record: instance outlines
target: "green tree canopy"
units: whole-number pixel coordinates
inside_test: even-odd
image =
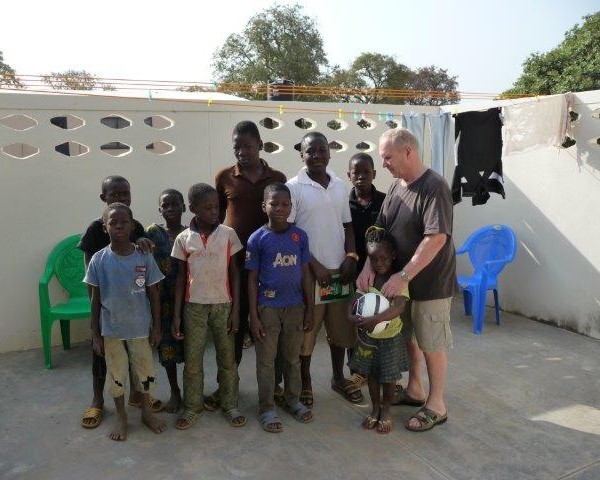
[[[460,96],[456,90],[458,85],[457,76],[449,76],[446,69],[438,68],[432,65],[420,68],[414,71],[408,84],[409,89],[421,93],[408,99],[408,103],[419,105],[439,106],[441,105],[458,103],[460,100]]]
[[[3,86],[22,88],[23,86],[19,80],[14,69],[4,62],[3,56],[3,52],[0,50],[0,89]]]
[[[360,83],[364,85],[369,89],[362,96],[355,98],[362,103],[403,103],[402,99],[395,98],[377,91],[383,89],[392,89],[396,90],[405,88],[411,76],[411,70],[406,66],[396,61],[394,57],[377,53],[367,52],[359,55],[352,63],[349,70],[351,76],[359,79]]]
[[[347,70],[335,66],[326,81],[326,85],[334,89],[334,101],[348,102],[429,105],[440,105],[456,103],[461,99],[456,89],[458,85],[455,76],[448,75],[447,70],[433,66],[423,67],[413,71],[408,67],[399,62],[392,56],[370,52],[359,54]],[[409,90],[420,91],[412,96]]]
[[[104,83],[96,76],[84,70],[68,70],[64,72],[53,72],[42,76],[42,81],[53,89],[56,90],[91,90],[95,89],[110,90],[115,90],[114,86],[108,83]]]
[[[552,50],[546,53],[537,52],[530,55],[523,64],[523,73],[514,84],[512,88],[504,93],[509,95],[528,94],[556,94],[571,91],[580,91],[600,89],[600,12],[583,17],[584,21],[581,26],[576,25],[566,33],[563,42]]]
[[[317,85],[322,78],[322,70],[329,66],[323,47],[323,42],[315,21],[303,13],[302,7],[298,5],[287,6],[275,5],[253,16],[240,34],[236,33],[229,35],[223,46],[216,51],[213,57],[214,78],[217,82],[247,84],[254,85],[258,88],[277,78],[283,78],[294,81],[297,85]],[[251,98],[260,98],[256,93],[240,90],[239,94]]]

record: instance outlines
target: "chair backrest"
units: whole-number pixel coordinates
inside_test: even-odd
[[[507,263],[511,262],[515,258],[517,245],[515,235],[512,229],[505,225],[496,224],[484,226],[471,234],[465,243],[464,249],[467,250],[470,260],[476,272],[480,271],[483,267],[486,261],[495,260],[504,260],[504,263],[499,263],[492,266],[488,269],[488,277],[493,280],[500,273]]]
[[[51,268],[63,288],[68,292],[69,296],[87,296],[87,287],[82,281],[84,277],[85,273],[84,257],[83,253],[77,246],[81,236],[79,233],[68,237],[57,244],[49,255],[46,268]]]

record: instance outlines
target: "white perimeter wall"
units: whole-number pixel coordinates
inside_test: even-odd
[[[500,299],[502,308],[556,324],[596,338],[600,337],[600,145],[587,143],[600,137],[600,120],[591,116],[592,112],[600,107],[600,91],[576,93],[574,110],[581,115],[574,127],[575,146],[567,149],[547,148],[521,154],[508,156],[503,159],[506,199],[494,194],[486,205],[473,207],[470,198],[465,198],[454,209],[455,243],[458,247],[474,229],[489,223],[504,223],[515,229],[519,250],[515,260],[500,276]],[[468,261],[460,257],[459,272],[468,272]],[[451,168],[447,168],[447,178],[451,179]]]
[[[157,210],[158,193],[169,186],[185,192],[195,182],[213,183],[215,171],[234,162],[231,145],[231,128],[240,120],[259,121],[270,116],[283,126],[272,131],[259,126],[264,142],[271,141],[283,145],[283,150],[262,157],[291,178],[302,167],[298,152],[292,148],[306,131],[293,125],[298,118],[310,119],[315,129],[348,146],[344,152],[332,152],[331,167],[341,176],[345,175],[348,158],[357,151],[354,146],[361,141],[371,142],[377,166],[380,162],[376,145],[385,125],[387,111],[397,115],[406,111],[437,112],[437,108],[349,104],[216,101],[209,106],[206,101],[157,100],[95,96],[5,93],[0,91],[0,120],[11,115],[27,115],[39,123],[28,130],[18,131],[0,125],[0,148],[19,142],[40,148],[38,155],[22,159],[0,153],[0,224],[3,230],[0,239],[0,352],[40,347],[37,283],[50,250],[62,237],[83,231],[91,219],[100,216],[103,206],[99,198],[101,179],[110,174],[121,174],[132,183],[132,208],[136,218],[145,225],[161,219]],[[590,114],[600,107],[600,91],[576,94],[575,110],[581,115],[574,131],[577,144],[569,149],[550,148],[504,158],[506,200],[494,194],[485,206],[472,207],[468,197],[455,207],[455,243],[458,247],[472,230],[489,223],[506,223],[516,231],[519,244],[518,256],[501,276],[500,293],[502,308],[563,326],[600,339],[600,222],[600,146],[586,143],[600,136],[600,121]],[[49,118],[71,114],[83,119],[86,125],[74,130],[63,130],[51,124]],[[82,156],[66,157],[53,149],[67,140],[87,145],[91,151]],[[100,145],[117,140],[132,147],[131,154],[114,158],[100,151]],[[117,130],[101,125],[100,118],[117,114],[132,121],[131,127]],[[144,117],[160,114],[174,121],[173,127],[160,131],[143,123]],[[177,148],[169,155],[155,155],[144,148],[153,141],[167,141]],[[73,341],[89,337],[88,322],[72,322]],[[367,131],[357,126],[353,112],[362,112],[375,127]],[[325,125],[329,120],[338,119],[340,108],[346,129],[334,132]],[[379,167],[376,185],[384,191],[392,177]],[[452,181],[453,164],[444,166],[447,180]],[[459,272],[468,272],[468,264],[463,258],[458,263]],[[59,342],[59,327],[54,327],[54,344]],[[63,292],[54,286],[54,299],[59,299]],[[425,164],[430,163],[425,142]]]
[[[135,217],[144,225],[162,221],[157,209],[159,192],[166,188],[178,188],[187,198],[187,189],[195,182],[213,183],[216,170],[235,163],[231,142],[231,130],[241,119],[258,122],[268,116],[277,120],[282,127],[270,130],[259,126],[263,142],[271,141],[284,146],[279,152],[262,155],[266,161],[290,177],[294,176],[302,166],[298,152],[293,147],[306,132],[293,124],[299,118],[311,119],[314,128],[348,147],[344,152],[333,152],[330,164],[339,176],[345,176],[349,157],[356,152],[355,145],[362,141],[370,142],[374,149],[371,153],[378,162],[377,148],[378,138],[384,130],[387,111],[399,114],[403,111],[436,112],[438,108],[291,102],[287,103],[217,100],[209,106],[207,101],[192,101],[104,97],[100,96],[8,93],[0,91],[0,121],[10,115],[26,115],[39,123],[30,129],[19,131],[0,125],[0,148],[19,142],[39,148],[39,153],[28,158],[14,158],[0,151],[0,222],[2,230],[0,237],[0,352],[31,348],[41,346],[37,287],[48,253],[59,240],[71,234],[83,232],[91,220],[101,215],[104,205],[99,198],[101,180],[109,174],[120,174],[129,179],[132,187],[132,207]],[[56,152],[54,146],[73,140],[90,148],[89,152],[82,156],[69,157]],[[50,123],[51,117],[70,115],[83,119],[86,125],[73,130],[64,130]],[[111,157],[100,150],[100,145],[118,141],[130,145],[132,152],[122,157]],[[160,131],[145,124],[142,120],[151,115],[162,115],[174,121],[172,128]],[[101,124],[100,118],[119,115],[132,121],[131,127],[115,130]],[[171,154],[159,155],[148,152],[145,146],[154,141],[166,141],[177,147]],[[86,321],[71,322],[73,341],[88,338],[90,324]],[[373,128],[367,130],[357,127],[354,110],[361,119],[362,110]],[[334,118],[346,123],[346,129],[335,131],[325,125]],[[385,189],[391,178],[386,171],[379,171],[379,187]],[[53,343],[59,343],[59,328],[56,323],[53,329]],[[58,300],[63,292],[54,287],[54,298]],[[343,109],[341,119],[337,109]],[[187,213],[183,221],[191,219]]]

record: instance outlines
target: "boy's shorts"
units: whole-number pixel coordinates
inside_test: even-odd
[[[147,337],[125,340],[116,339],[104,337],[104,347],[107,369],[109,386],[109,390],[114,399],[125,394],[125,386],[129,373],[129,367],[130,363],[134,374],[132,378],[139,379],[140,384],[135,389],[143,393],[152,393],[155,383],[156,376],[151,346]]]
[[[410,315],[403,314],[402,318],[404,322],[402,333],[405,337],[417,342],[421,350],[428,353],[442,351],[449,351],[453,346],[453,340],[449,325],[450,321],[450,310],[452,298],[423,301],[410,300]]]
[[[304,333],[304,340],[300,355],[305,356],[312,355],[318,334],[324,322],[326,330],[328,342],[332,345],[345,348],[353,348],[357,341],[357,331],[356,326],[351,323],[348,317],[348,307],[349,301],[338,302],[314,305],[313,326],[312,331]]]

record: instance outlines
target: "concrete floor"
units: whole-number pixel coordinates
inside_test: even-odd
[[[329,388],[330,366],[327,344],[320,338],[313,361],[316,421],[309,425],[300,424],[282,412],[285,431],[280,434],[268,434],[260,428],[256,414],[256,383],[254,369],[254,349],[247,350],[240,369],[240,408],[250,419],[243,429],[230,428],[220,413],[206,413],[191,430],[179,431],[173,427],[174,416],[162,412],[170,427],[163,435],[155,435],[139,424],[139,410],[130,407],[130,438],[122,444],[107,439],[114,417],[114,408],[109,403],[103,424],[95,430],[83,430],[79,425],[80,414],[91,398],[90,344],[78,344],[71,351],[54,350],[54,370],[44,370],[41,349],[0,355],[0,479],[141,479],[224,478],[349,479],[369,477],[407,479],[600,479],[600,341],[505,313],[501,327],[492,322],[493,311],[489,310],[484,335],[471,335],[469,319],[462,314],[458,299],[453,306],[454,349],[450,354],[447,394],[449,422],[426,433],[411,433],[402,428],[402,420],[415,409],[394,406],[395,430],[388,436],[362,430],[359,423],[370,407],[350,405]],[[208,392],[214,388],[215,353],[208,348],[206,358]],[[166,399],[168,389],[164,372],[161,368],[157,397]]]

